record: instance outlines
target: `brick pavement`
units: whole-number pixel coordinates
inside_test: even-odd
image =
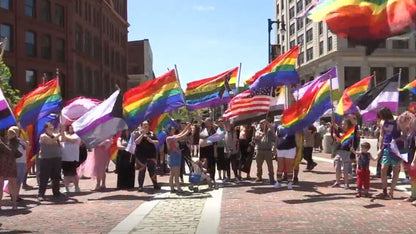
[[[11,232],[60,233],[64,232],[75,233],[107,233],[113,228],[141,204],[146,201],[152,199],[154,195],[150,180],[146,174],[145,187],[145,191],[140,193],[135,190],[128,191],[122,190],[115,190],[116,182],[116,174],[112,173],[107,173],[107,189],[102,192],[95,192],[91,191],[95,185],[95,181],[88,179],[84,179],[80,181],[81,193],[75,193],[71,194],[68,200],[60,199],[56,200],[51,196],[52,192],[49,188],[46,193],[46,200],[40,204],[36,201],[37,188],[26,191],[22,190],[22,198],[26,200],[21,204],[18,211],[10,211],[10,198],[4,195],[3,205],[3,209],[0,213],[0,232]],[[158,177],[162,184],[166,184],[168,176]],[[29,185],[36,186],[36,180],[32,178],[27,181]],[[162,190],[161,193],[168,191]]]
[[[316,161],[320,164],[311,172],[300,172],[301,183],[292,190],[287,190],[285,185],[280,189],[275,189],[270,185],[245,181],[237,185],[224,185],[221,206],[221,215],[219,229],[219,233],[302,232],[310,233],[335,232],[345,233],[350,232],[416,232],[412,218],[416,210],[409,204],[401,201],[407,194],[397,191],[395,200],[374,200],[366,198],[355,198],[355,190],[346,190],[342,188],[329,188],[335,178],[331,163],[320,161]],[[133,233],[138,232],[151,233],[156,232],[173,233],[179,230],[184,233],[193,233],[200,220],[202,208],[206,202],[206,194],[186,194],[182,196],[166,193],[155,198],[150,189],[141,194],[135,191],[117,191],[110,189],[104,192],[97,192],[91,193],[89,189],[94,187],[94,182],[87,180],[82,180],[81,187],[82,193],[73,195],[69,201],[47,201],[39,205],[35,200],[36,190],[25,191],[24,196],[28,209],[22,209],[17,212],[7,211],[1,211],[0,224],[0,231],[11,231],[49,233],[74,232],[87,233],[107,233],[144,202],[160,199],[156,206],[139,222],[134,226]],[[107,186],[114,187],[116,178],[115,174],[109,173]],[[379,179],[372,179],[372,188],[380,188]],[[268,178],[265,164],[262,178]],[[169,177],[159,177],[161,182],[166,182]],[[257,172],[253,162],[252,176]],[[319,154],[318,156],[329,159],[329,155]],[[151,184],[147,179],[146,184]],[[379,192],[373,189],[373,193]]]
[[[245,186],[225,188],[223,192],[220,225],[220,233],[284,233],[291,232],[314,233],[343,233],[386,232],[415,233],[416,229],[413,224],[416,208],[401,200],[408,195],[402,192],[396,191],[394,200],[375,200],[368,198],[355,198],[355,191],[342,188],[329,188],[335,177],[331,162],[317,161],[318,165],[313,172],[301,172],[299,186],[294,186],[294,190],[287,190],[284,184],[281,189],[275,189],[271,186],[249,182],[245,182]],[[379,179],[373,177],[371,187],[380,188]],[[329,155],[319,154],[313,154],[328,159]],[[381,190],[374,190],[370,191],[375,193]],[[306,165],[301,165],[302,170]],[[354,189],[355,184],[351,184]]]
[[[210,195],[206,193],[185,193],[179,196],[176,194],[167,194],[152,210],[142,221],[138,223],[131,233],[195,233],[197,229],[206,200]]]

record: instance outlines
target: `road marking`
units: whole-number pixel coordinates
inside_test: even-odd
[[[145,202],[143,203],[131,213],[122,221],[114,228],[109,232],[115,234],[122,233],[128,233],[136,227],[152,210],[160,201],[160,199],[153,199],[155,200]],[[160,194],[155,196],[155,198],[161,198],[167,195],[167,193],[163,194]]]
[[[223,188],[221,188],[217,190],[213,190],[211,193],[212,197],[208,198],[206,201],[202,212],[200,221],[196,232],[197,234],[214,233],[218,233],[219,223],[220,225],[221,208],[222,200]]]

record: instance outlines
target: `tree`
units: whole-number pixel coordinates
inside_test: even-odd
[[[8,81],[11,77],[12,76],[10,70],[4,62],[3,62],[0,57],[0,87],[7,101],[11,107],[13,107],[17,104],[20,99],[19,94],[20,96],[20,91],[11,87]]]

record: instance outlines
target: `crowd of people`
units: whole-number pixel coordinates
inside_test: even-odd
[[[378,113],[378,119],[372,128],[360,127],[357,115],[351,114],[345,117],[340,124],[322,121],[294,135],[283,134],[278,122],[271,122],[265,119],[257,123],[235,126],[225,119],[220,118],[216,121],[210,118],[200,121],[188,122],[176,119],[176,126],[167,126],[164,130],[167,136],[165,142],[159,142],[158,136],[149,129],[149,122],[145,121],[133,131],[126,130],[116,139],[118,151],[116,159],[117,189],[134,189],[136,169],[138,173],[138,191],[142,192],[147,170],[155,191],[161,189],[157,179],[158,174],[170,174],[169,181],[171,192],[181,193],[185,174],[198,174],[214,189],[219,187],[216,181],[238,184],[243,180],[251,180],[252,161],[256,161],[257,169],[255,182],[269,182],[274,188],[282,188],[283,181],[287,181],[287,189],[292,189],[294,184],[299,184],[299,165],[303,158],[306,162],[306,170],[313,170],[317,165],[312,156],[314,151],[319,152],[323,151],[322,143],[324,135],[330,135],[332,140],[332,153],[334,161],[335,181],[332,187],[343,187],[350,190],[350,178],[356,175],[357,180],[356,197],[370,196],[370,160],[378,161],[377,176],[381,178],[382,192],[376,196],[386,199],[393,198],[401,166],[405,168],[406,177],[410,180],[412,195],[405,200],[416,204],[416,172],[414,155],[415,151],[416,117],[414,112],[406,111],[395,118],[389,108],[381,108]],[[61,126],[58,130],[50,123],[45,123],[45,131],[39,139],[40,151],[35,161],[38,186],[38,201],[44,201],[47,184],[51,181],[53,196],[58,197],[67,197],[72,183],[76,192],[80,192],[79,179],[84,177],[96,179],[95,191],[103,191],[106,187],[106,174],[110,160],[110,148],[115,139],[108,139],[88,152],[86,147],[75,133],[71,125]],[[16,125],[3,132],[0,141],[0,188],[3,188],[4,181],[8,179],[8,190],[15,210],[20,199],[19,192],[22,184],[26,184],[27,174],[26,151],[31,145],[20,136],[20,130]],[[377,155],[370,155],[370,145],[363,136],[379,138]],[[348,129],[355,128],[354,139],[347,144],[341,144],[342,138]],[[268,169],[268,180],[262,179],[264,161]],[[388,191],[388,177],[393,178]],[[3,189],[0,189],[0,203],[3,196]],[[277,169],[275,172],[274,161],[277,161]],[[61,180],[64,186],[61,194]]]

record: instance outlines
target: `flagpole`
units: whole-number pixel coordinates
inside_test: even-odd
[[[239,70],[238,74],[236,88],[236,92],[235,96],[236,95],[239,93],[239,89],[240,79],[241,71],[242,63],[240,62],[239,68],[238,72]]]
[[[373,71],[374,81],[374,86],[375,88],[377,84],[376,77],[376,71]]]
[[[330,91],[331,113],[331,126],[332,124],[331,133],[331,137],[333,138],[332,134],[333,132],[335,121],[335,116],[333,104],[333,99],[332,94],[333,96],[332,83],[332,75],[329,75]]]

